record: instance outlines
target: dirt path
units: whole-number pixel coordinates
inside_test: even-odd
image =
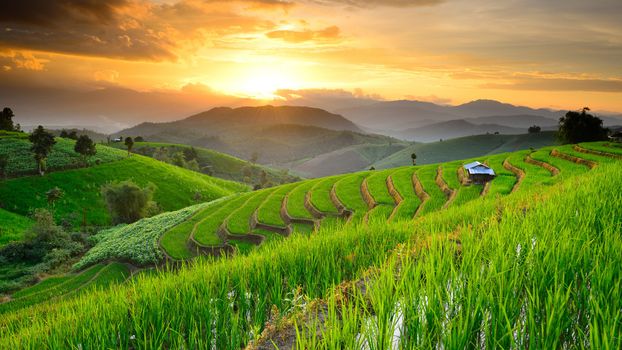
[[[591,154],[606,157],[617,159],[622,159],[622,155],[616,154],[600,151],[589,149],[584,148],[578,145],[574,145],[573,148],[575,150],[582,153]]]
[[[592,169],[597,166],[597,163],[592,161],[577,157],[564,153],[561,152],[556,149],[553,149],[550,154],[552,156],[562,159],[566,160],[589,167],[591,169]]]
[[[506,170],[510,171],[516,176],[517,180],[512,189],[510,193],[517,191],[525,176],[525,172],[523,170],[516,167],[511,164],[507,158],[503,161],[503,166]]]
[[[447,184],[443,178],[442,175],[442,168],[439,164],[439,166],[437,169],[437,174],[435,180],[436,183],[439,187],[445,194],[447,196],[447,200],[441,209],[445,209],[449,207],[455,198],[457,193],[456,189],[451,189]]]
[[[413,172],[412,181],[414,190],[420,201],[421,202],[416,211],[413,217],[418,217],[421,211],[430,197],[428,193],[424,190],[422,185],[420,181],[416,175],[416,172]]]
[[[528,154],[524,159],[526,163],[532,164],[543,168],[547,170],[551,173],[552,176],[557,176],[560,172],[560,170],[552,165],[548,163],[531,158],[531,154]]]

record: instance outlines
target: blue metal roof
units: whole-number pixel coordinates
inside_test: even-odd
[[[492,169],[486,165],[481,163],[477,161],[464,165],[464,167],[468,172],[470,175],[481,174],[494,176],[496,175],[493,169]]]

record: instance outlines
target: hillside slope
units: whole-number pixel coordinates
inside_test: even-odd
[[[373,164],[377,169],[381,169],[412,164],[411,155],[414,152],[417,156],[417,164],[428,164],[455,160],[506,152],[511,152],[532,147],[537,148],[555,144],[556,141],[554,132],[541,132],[536,134],[508,135],[483,135],[471,136],[447,140],[441,142],[423,143],[417,143]]]
[[[285,171],[275,169],[246,161],[236,157],[209,149],[200,147],[194,147],[196,154],[196,159],[201,172],[219,178],[245,183],[252,186],[262,182],[262,174],[265,173],[267,183],[272,185],[292,182],[300,178],[289,174]],[[169,157],[178,152],[190,151],[192,146],[180,144],[149,142],[138,142],[134,144],[134,152],[153,158],[164,149]],[[125,146],[120,143],[112,143],[112,147],[124,148]]]
[[[449,344],[509,348],[528,343],[540,348],[570,347],[587,344],[592,348],[617,348],[620,339],[608,335],[622,332],[618,317],[622,295],[622,282],[614,277],[622,265],[620,227],[622,216],[620,205],[622,181],[617,150],[601,144],[582,144],[504,154],[512,172],[521,186],[513,186],[509,194],[490,197],[482,186],[459,183],[460,162],[403,168],[392,172],[365,172],[324,179],[304,188],[309,191],[307,208],[314,218],[319,211],[313,203],[325,202],[332,182],[330,200],[348,220],[344,225],[322,225],[315,235],[297,235],[270,243],[250,254],[182,266],[178,271],[139,278],[133,283],[85,293],[78,299],[56,300],[6,314],[0,321],[0,348],[78,347],[93,348],[219,348],[223,349],[324,348],[336,343],[350,349],[362,339],[377,340],[378,331],[405,348],[434,348]],[[275,232],[283,219],[264,211],[289,211],[289,198],[303,182],[222,200],[218,205],[236,204],[222,216],[218,210],[199,210],[190,220],[212,230],[225,220],[241,222],[263,218],[261,232],[270,226]],[[384,211],[370,209],[392,207],[390,196],[398,203],[401,196],[420,199],[427,212],[422,214],[412,206],[403,218],[387,218]],[[405,337],[395,328],[397,315],[413,330],[430,337]],[[257,235],[227,233],[228,224],[219,231],[230,240],[247,238],[254,241]],[[553,164],[561,172],[554,174],[549,170]],[[532,155],[542,163],[531,164]],[[214,217],[218,225],[206,224]],[[226,213],[241,215],[226,219]]]
[[[284,107],[263,106],[265,107],[218,108],[178,121],[167,123],[144,123],[115,134],[121,136],[143,136],[147,141],[185,144],[212,149],[244,159],[249,159],[256,153],[260,163],[268,165],[279,165],[315,156],[354,145],[400,142],[385,136],[365,134],[355,125],[341,116],[320,109],[305,107]]]
[[[33,209],[48,206],[44,193],[56,186],[65,192],[64,196],[55,203],[55,216],[60,220],[66,220],[75,225],[81,224],[85,214],[87,225],[110,226],[110,218],[100,193],[100,187],[108,182],[130,180],[144,186],[151,182],[157,187],[153,198],[163,210],[167,211],[179,209],[194,204],[197,200],[204,201],[215,199],[249,189],[246,185],[215,178],[171,165],[140,155],[134,155],[117,161],[80,169],[52,172],[42,176],[30,176],[0,181],[0,207],[20,215],[28,216]]]

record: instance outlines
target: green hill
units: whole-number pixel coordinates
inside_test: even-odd
[[[215,178],[138,155],[133,155],[122,160],[87,168],[49,173],[44,176],[31,176],[7,180],[0,182],[0,204],[7,210],[27,217],[34,208],[47,207],[45,192],[57,186],[66,193],[55,205],[54,211],[57,219],[66,219],[75,225],[80,225],[85,213],[87,224],[101,226],[110,225],[110,218],[100,193],[100,187],[108,182],[130,180],[141,185],[153,184],[157,187],[153,198],[164,211],[176,210],[196,203],[197,199],[203,201],[216,199],[234,193],[249,190],[245,185]]]
[[[378,169],[383,169],[412,164],[411,155],[413,152],[417,154],[417,164],[429,164],[507,152],[511,152],[523,149],[538,148],[556,144],[555,133],[546,131],[534,134],[508,135],[498,135],[490,134],[464,137],[446,140],[441,142],[422,143],[418,143],[397,152],[385,158],[374,163],[373,166]]]
[[[252,163],[223,153],[208,149],[199,147],[194,147],[200,171],[219,178],[246,183],[252,186],[265,181],[269,184],[274,185],[287,183],[299,180],[299,178],[288,174],[287,172]],[[179,144],[147,142],[137,142],[134,146],[134,151],[145,156],[154,157],[164,149],[169,157],[178,152],[189,151],[191,146]],[[114,143],[110,145],[119,148],[126,148],[122,143]],[[262,180],[262,173],[265,173],[265,180]]]
[[[234,253],[232,257],[217,260],[207,259],[181,267],[175,272],[140,276],[130,284],[115,284],[103,290],[85,290],[77,299],[51,290],[52,301],[10,306],[0,322],[0,348],[217,348],[221,349],[324,348],[359,348],[362,341],[374,348],[389,348],[394,340],[402,348],[511,348],[515,347],[552,348],[562,347],[619,348],[622,328],[618,318],[622,297],[622,281],[616,276],[622,265],[620,227],[622,223],[620,150],[603,143],[587,143],[480,157],[496,169],[507,169],[486,186],[466,185],[459,170],[464,161],[355,173],[286,185],[246,194],[236,195],[107,231],[94,249],[101,257],[90,256],[81,266],[95,264],[82,274],[102,268],[97,262],[116,257],[133,260],[133,256],[108,254],[122,251],[146,254],[170,251],[180,255],[185,246],[189,257],[199,254]],[[314,234],[296,234],[290,208],[300,218],[319,226]],[[57,279],[21,294],[22,299],[66,283],[68,279]],[[221,241],[210,245],[198,244],[194,238],[211,236]],[[276,240],[260,238],[269,233],[290,237]],[[239,255],[250,244],[262,247]],[[409,336],[404,336],[398,324],[407,327]],[[387,217],[386,208],[395,212]]]

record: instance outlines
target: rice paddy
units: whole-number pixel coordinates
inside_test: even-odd
[[[12,306],[10,317],[0,321],[0,348],[74,348],[172,348],[263,349],[262,344],[311,349],[468,348],[564,348],[579,344],[597,348],[619,348],[622,342],[619,318],[622,283],[615,275],[622,268],[620,228],[622,224],[620,163],[615,158],[583,153],[569,145],[491,156],[483,159],[498,173],[484,194],[482,185],[462,184],[457,171],[466,161],[441,164],[442,180],[457,193],[445,209],[448,198],[436,181],[439,165],[412,166],[382,171],[368,171],[300,182],[229,197],[153,221],[145,237],[162,237],[148,249],[164,251],[170,257],[181,260],[197,256],[187,245],[193,239],[203,246],[233,246],[233,255],[225,259],[200,259],[171,273],[164,272],[137,276],[125,284],[121,273],[112,273],[100,282],[106,289],[93,288],[50,304],[36,295],[62,296],[66,293],[52,292],[77,277],[54,277],[15,295],[15,300],[34,300]],[[599,163],[594,169],[551,155],[552,150]],[[502,166],[505,160],[525,172],[519,191],[512,192],[518,178]],[[559,168],[559,175],[524,160],[528,156]],[[581,145],[592,149],[611,148],[602,143]],[[348,225],[339,207],[353,213]],[[106,270],[98,263],[81,274],[93,269]],[[414,188],[417,179],[426,195]],[[290,223],[287,217],[309,220]],[[283,237],[283,228],[293,234]],[[239,239],[249,236],[262,240]],[[70,324],[81,324],[79,331]]]

